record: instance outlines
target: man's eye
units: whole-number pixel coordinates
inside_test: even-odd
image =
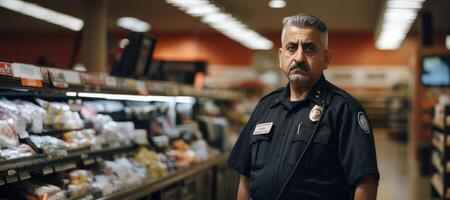
[[[288,48],[287,46],[287,50],[291,52],[295,51],[297,49],[293,46],[289,46]]]
[[[304,47],[304,51],[307,53],[310,53],[314,52],[314,47],[312,46],[308,45]]]

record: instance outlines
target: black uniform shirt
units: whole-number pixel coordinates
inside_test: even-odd
[[[254,200],[275,199],[294,168],[300,156],[317,126],[316,135],[298,166],[295,170],[283,193],[282,199],[351,199],[352,193],[359,178],[368,175],[372,175],[379,178],[372,130],[365,111],[358,101],[345,92],[330,83],[322,76],[309,92],[305,100],[298,102],[290,102],[289,86],[274,91],[261,99],[252,114],[249,121],[243,129],[229,157],[230,166],[249,178],[250,197]],[[325,107],[322,118],[319,122],[311,112],[315,106]]]

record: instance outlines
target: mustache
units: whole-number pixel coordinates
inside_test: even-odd
[[[298,62],[294,61],[290,64],[289,69],[289,71],[291,71],[295,69],[299,69],[304,71],[309,72],[310,68],[308,64],[305,62]]]

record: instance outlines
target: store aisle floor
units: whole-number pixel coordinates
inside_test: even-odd
[[[375,129],[374,132],[376,146],[378,161],[378,165],[381,176],[381,178],[378,190],[378,200],[423,200],[432,199],[430,196],[430,186],[428,178],[419,177],[417,168],[417,164],[414,163],[412,157],[408,152],[408,145],[391,140],[388,137],[385,130],[381,129]]]

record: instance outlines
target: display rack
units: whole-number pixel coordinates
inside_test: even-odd
[[[448,120],[450,120],[450,106],[445,106],[444,112],[443,119],[437,119],[433,120],[433,130],[432,143],[433,149],[431,158],[431,162],[433,167],[433,171],[431,181],[431,185],[434,190],[438,195],[440,199],[450,199],[450,124]]]
[[[98,93],[143,96],[148,97],[156,95],[173,97],[184,96],[197,98],[199,97],[218,100],[232,101],[240,99],[241,94],[235,91],[219,89],[204,89],[196,88],[190,85],[183,85],[170,82],[137,80],[124,78],[113,77],[103,74],[90,73],[42,67],[18,63],[0,61],[0,96],[7,97],[32,99],[36,97],[41,98],[63,100],[81,98],[80,93]],[[229,155],[225,153],[219,156],[176,172],[165,177],[150,180],[141,185],[123,190],[101,198],[102,199],[140,199],[146,197],[150,199],[226,199],[233,199],[236,191],[239,175],[228,167],[226,161]],[[36,156],[0,161],[0,188],[11,184],[64,171],[96,165],[105,160],[130,155],[142,145],[132,144],[117,146],[109,146],[98,149],[84,149],[69,151],[68,156],[50,157],[40,152]],[[30,135],[43,135],[56,136],[71,130],[44,129],[42,132],[36,133],[31,132]],[[28,135],[20,138],[21,142],[28,144],[36,149],[28,140]],[[77,199],[87,199],[100,198],[97,194],[92,194]]]
[[[127,78],[122,78],[110,76],[106,74],[82,72],[37,66],[19,63],[4,62],[0,60],[0,87],[10,89],[14,88],[19,89],[33,89],[37,93],[41,93],[51,96],[64,96],[69,92],[87,92],[138,95],[146,96],[151,95],[174,96],[180,96],[203,97],[211,99],[228,100],[236,100],[241,97],[241,93],[230,90],[202,88],[196,88],[191,85],[180,84],[166,81],[155,81],[139,80]]]

